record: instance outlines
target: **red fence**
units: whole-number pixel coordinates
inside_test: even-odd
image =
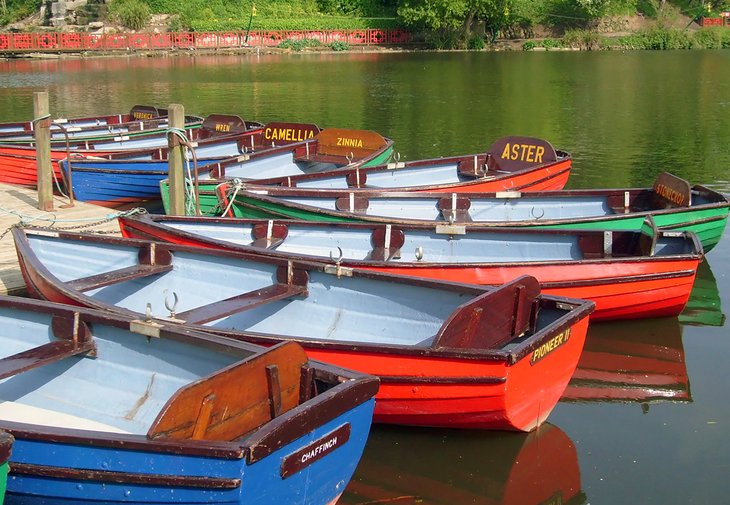
[[[0,33],[0,52],[67,52],[90,51],[131,50],[202,49],[227,49],[251,46],[258,47],[274,47],[284,40],[315,39],[324,44],[340,41],[353,45],[388,45],[410,43],[410,33],[401,29],[382,30],[376,29],[358,30],[282,31],[220,32],[152,33],[110,34],[86,33]]]
[[[723,16],[724,17],[712,18],[702,18],[700,23],[702,27],[722,26],[726,26],[730,27],[730,18]]]

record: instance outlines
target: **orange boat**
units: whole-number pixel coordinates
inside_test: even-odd
[[[702,249],[695,235],[687,232],[660,232],[651,226],[651,217],[644,231],[546,230],[523,230],[464,228],[464,234],[450,234],[456,229],[445,224],[443,234],[433,227],[413,225],[378,225],[370,223],[333,223],[145,215],[120,218],[120,227],[124,236],[218,249],[254,253],[284,258],[336,263],[345,268],[360,268],[382,272],[458,282],[499,285],[522,275],[531,275],[539,280],[544,293],[594,301],[597,309],[591,316],[592,320],[675,316],[683,310],[691,293],[698,265],[702,258]]]
[[[268,346],[290,339],[302,344],[310,358],[379,376],[382,384],[376,402],[375,421],[395,424],[531,431],[546,419],[561,396],[577,364],[583,345],[593,302],[543,295],[535,278],[524,276],[496,289],[345,269],[335,266],[106,236],[13,228],[21,268],[30,294],[46,299],[115,311],[153,321],[156,317]]]

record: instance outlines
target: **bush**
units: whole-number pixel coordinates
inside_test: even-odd
[[[562,48],[563,46],[562,42],[559,40],[547,38],[543,40],[541,45],[547,50],[553,49]]]
[[[533,41],[527,41],[523,43],[522,48],[525,51],[530,51],[536,48],[537,47],[537,43]]]
[[[151,8],[140,0],[112,0],[109,9],[110,15],[122,25],[133,30],[139,30],[145,26],[149,21],[151,17]]]
[[[347,51],[350,49],[350,45],[346,42],[342,41],[335,41],[331,43],[330,42],[329,47],[334,51]]]
[[[563,46],[567,47],[591,50],[602,48],[602,39],[596,32],[592,30],[573,29],[566,32],[562,39]]]
[[[719,49],[728,47],[727,43],[730,42],[730,36],[727,36],[728,28],[724,27],[715,27],[711,28],[703,28],[694,33],[694,40],[697,47],[707,49]]]
[[[483,50],[486,44],[483,36],[477,35],[472,35],[468,41],[467,46],[468,50]]]
[[[319,40],[313,39],[296,39],[298,40],[287,39],[278,44],[279,48],[287,49],[291,49],[295,51],[301,51],[306,48],[317,47],[321,46],[322,44]]]

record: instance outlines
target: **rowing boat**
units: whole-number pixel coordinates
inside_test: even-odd
[[[594,320],[606,319],[677,316],[687,304],[702,255],[702,248],[694,234],[687,232],[657,232],[650,217],[643,231],[468,229],[464,235],[439,234],[433,227],[381,225],[370,223],[333,223],[151,215],[145,214],[119,218],[119,225],[124,236],[218,249],[239,251],[283,258],[335,263],[348,268],[362,268],[375,271],[453,281],[493,285],[503,284],[521,275],[531,275],[539,280],[543,293],[593,300],[597,308],[590,317]]]
[[[209,180],[199,186],[198,193],[203,215],[220,215],[215,189],[220,184],[235,178],[259,185],[271,185],[309,189],[334,189],[358,191],[371,191],[382,190],[403,192],[444,191],[463,193],[510,190],[521,191],[555,190],[562,189],[568,180],[571,168],[571,157],[567,152],[555,150],[549,142],[537,138],[512,136],[499,139],[492,144],[486,153],[446,157],[406,162],[392,161],[388,163],[342,164],[340,169],[294,171],[287,169],[283,171],[234,172],[224,167],[209,172]]]
[[[99,205],[112,207],[160,198],[160,182],[169,176],[169,148],[162,147],[145,151],[112,152],[102,155],[66,158],[58,162],[67,186],[72,186],[74,199]],[[253,152],[270,148],[272,143],[282,145],[313,137],[320,130],[316,125],[292,123],[270,123],[262,128],[247,130],[216,123],[205,127],[219,133],[206,139],[190,143],[186,150],[186,168],[191,169],[191,165],[202,166],[232,157],[247,157]],[[244,131],[245,135],[230,135],[229,129],[236,132]],[[282,131],[290,133],[285,135]]]
[[[54,145],[50,151],[53,174],[57,181],[61,181],[63,176],[58,165],[59,160],[81,156],[102,156],[106,153],[123,151],[127,151],[128,156],[144,159],[152,159],[160,155],[160,149],[168,147],[168,128],[166,127],[132,134],[117,134],[100,139],[75,139],[61,145]],[[214,114],[207,117],[201,124],[196,116],[195,122],[188,125],[184,132],[190,142],[205,143],[214,143],[221,140],[234,138],[239,140],[260,130],[263,125],[253,121],[245,121],[236,116]],[[30,145],[0,144],[0,183],[28,185],[34,186],[37,182],[37,165],[35,147]]]
[[[152,106],[142,105],[134,105],[128,113],[113,114],[87,117],[65,118],[66,117],[47,118],[36,121],[12,122],[0,123],[0,143],[32,142],[34,133],[41,121],[45,121],[49,124],[51,140],[60,139],[86,137],[95,137],[112,134],[139,132],[167,125],[168,110]],[[194,116],[188,116],[189,121],[192,125]],[[198,118],[198,122],[202,122],[203,118]]]
[[[315,145],[324,150],[328,140],[336,143],[338,134],[343,135],[345,131],[350,136],[374,134],[382,141],[367,154],[359,153],[361,157],[354,159],[346,155],[329,161],[330,165],[315,161],[315,157],[292,164],[297,174],[305,170],[324,170],[338,162],[343,164],[376,162],[389,157],[392,150],[392,142],[373,132],[329,129],[320,133],[317,125],[293,123],[270,123],[245,139],[225,137],[192,146],[185,172],[188,180],[206,177],[207,171],[224,167],[235,173],[240,170],[253,171],[260,169],[275,172],[278,167],[271,160],[278,160],[302,146]],[[63,160],[60,165],[66,179],[72,178],[75,197],[80,200],[106,206],[114,206],[124,203],[160,198],[161,182],[169,176],[168,151],[164,150],[140,160],[139,154],[113,153],[103,157]],[[163,204],[168,200],[168,184],[166,180],[162,186],[164,191]]]
[[[701,185],[690,186],[686,180],[663,172],[657,178],[652,188],[575,190],[526,193],[508,192],[482,194],[373,192],[365,193],[342,190],[309,190],[297,188],[223,185],[218,189],[222,208],[227,209],[226,214],[240,217],[298,219],[317,221],[375,222],[397,225],[428,224],[446,233],[461,234],[466,228],[489,227],[508,227],[554,229],[638,230],[650,214],[660,229],[693,232],[697,234],[706,253],[719,242],[726,224],[730,202],[726,196]]]
[[[375,421],[395,424],[531,431],[546,419],[571,377],[581,351],[593,302],[541,295],[538,282],[532,277],[522,277],[496,289],[354,270],[334,265],[326,265],[106,236],[14,228],[12,232],[28,291],[34,296],[138,316],[166,317],[192,328],[207,329],[228,336],[268,345],[287,340],[298,341],[311,358],[379,376],[382,384],[376,400]]]
[[[309,361],[301,347],[291,341],[268,349],[163,323],[28,299],[0,297],[0,427],[15,436],[7,493],[12,503],[36,500],[40,503],[192,503],[334,505],[354,471],[369,433],[377,384],[376,378]]]
[[[386,163],[393,155],[393,141],[373,131],[329,128],[321,131],[317,135],[302,142],[274,146],[270,149],[238,155],[226,160],[201,166],[188,178],[189,192],[192,196],[188,201],[186,214],[220,214],[215,188],[225,180],[246,180],[250,181],[286,179],[307,174],[326,173],[341,170],[346,167],[368,167]],[[168,180],[164,180],[159,184],[163,203],[166,213],[170,210]]]

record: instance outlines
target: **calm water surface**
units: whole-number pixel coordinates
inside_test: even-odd
[[[321,126],[373,129],[393,138],[403,160],[485,151],[494,139],[504,135],[539,135],[573,154],[574,168],[568,188],[648,186],[663,169],[724,192],[730,192],[730,51],[690,51],[684,52],[518,53],[460,53],[221,56],[0,61],[0,121],[24,120],[32,117],[32,92],[48,90],[54,115],[76,116],[128,110],[134,103],[157,104],[182,103],[190,114],[235,113],[247,119],[313,122]],[[680,318],[597,324],[591,328],[581,364],[565,396],[542,429],[530,435],[375,427],[365,456],[341,503],[454,504],[713,504],[730,503],[730,343],[722,307],[730,302],[730,240],[727,236],[705,259],[689,307]]]

